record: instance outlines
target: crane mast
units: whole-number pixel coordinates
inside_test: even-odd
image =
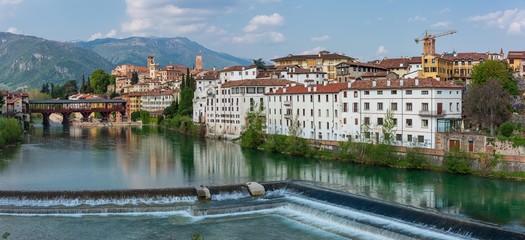
[[[415,41],[416,43],[423,42],[423,53],[424,55],[435,54],[435,44],[436,38],[456,33],[458,32],[455,30],[448,30],[448,31],[436,34],[428,34],[428,31],[425,31],[425,34],[423,38],[416,38]]]

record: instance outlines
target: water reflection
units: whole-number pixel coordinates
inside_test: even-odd
[[[2,152],[0,159],[0,189],[11,190],[63,190],[178,187],[205,184],[211,185],[241,183],[251,181],[302,180],[309,181],[313,184],[384,200],[448,213],[510,226],[523,231],[525,224],[525,183],[515,181],[491,179],[434,172],[420,171],[364,166],[332,161],[322,161],[250,150],[241,150],[239,145],[228,142],[182,136],[170,131],[146,126],[145,127],[111,128],[70,128],[52,127],[46,130],[37,127],[34,135],[28,138],[27,143],[17,148]]]

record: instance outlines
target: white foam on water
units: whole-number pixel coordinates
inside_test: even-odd
[[[57,206],[74,207],[84,205],[90,206],[111,205],[116,205],[120,206],[129,205],[162,205],[178,203],[191,203],[196,201],[197,197],[158,197],[154,198],[133,198],[111,199],[82,199],[78,198],[74,199],[67,198],[47,199],[34,199],[4,198],[0,198],[0,206],[10,206],[23,207],[27,206],[34,207],[48,207]]]
[[[380,226],[385,229],[397,230],[403,232],[407,232],[413,235],[426,239],[441,239],[445,240],[466,239],[471,239],[467,237],[456,235],[452,233],[448,234],[440,232],[436,229],[426,228],[423,226],[418,226],[398,220],[379,216],[355,210],[340,207],[307,199],[302,197],[292,196],[287,197],[292,201],[306,206],[309,208],[313,208],[322,211],[327,215],[333,214],[340,215],[366,223],[374,223],[374,225]],[[319,217],[323,219],[323,216]]]
[[[211,196],[211,199],[215,201],[234,200],[250,197],[249,193],[238,192],[235,192],[231,193],[224,193],[216,194]]]
[[[132,217],[143,216],[152,216],[161,218],[173,216],[179,216],[189,218],[193,217],[188,211],[184,210],[178,211],[170,211],[162,212],[164,211],[154,212],[138,212],[116,213],[85,213],[77,214],[79,213],[70,214],[66,213],[54,214],[12,214],[0,213],[0,216],[11,216],[32,217],[66,217],[79,218],[87,216],[98,216],[102,217],[119,216],[128,216]]]

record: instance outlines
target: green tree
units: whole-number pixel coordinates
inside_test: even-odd
[[[177,114],[179,106],[178,101],[178,99],[175,99],[168,107],[164,109],[163,114],[164,115],[168,117],[171,117]]]
[[[62,98],[66,99],[70,96],[75,94],[79,92],[78,91],[77,82],[74,80],[69,80],[64,83],[62,87]]]
[[[132,85],[134,85],[138,83],[139,79],[137,71],[133,71],[132,74],[131,80],[130,81]]]
[[[86,93],[86,86],[85,79],[85,75],[82,75],[82,81],[80,89],[80,93]]]
[[[93,89],[93,93],[99,94],[103,94],[107,93],[107,88],[110,83],[110,75],[103,70],[99,69],[94,71],[91,75],[91,88]]]
[[[181,85],[180,100],[177,111],[177,114],[182,115],[192,116],[193,112],[193,106],[194,90],[195,92],[194,85],[194,81],[193,76],[189,73],[189,69],[186,75],[183,75],[182,81]]]
[[[261,70],[265,70],[267,68],[266,64],[262,58],[258,58],[260,59],[253,59],[253,63],[257,68],[257,69]]]
[[[3,94],[0,92],[0,108],[2,108],[2,107],[5,102]]]
[[[311,148],[308,141],[306,139],[302,138],[302,130],[300,122],[298,116],[296,116],[294,120],[293,120],[288,129],[289,136],[287,136],[286,141],[286,147],[287,145],[286,153],[287,151],[290,155],[303,156],[308,154],[311,152]]]
[[[392,145],[395,141],[396,129],[396,124],[394,120],[394,115],[392,110],[391,109],[387,109],[383,123],[382,128],[383,139],[383,143],[386,144]]]
[[[85,93],[93,93],[93,88],[91,86],[91,80],[89,76],[88,77],[85,89]]]
[[[50,83],[44,83],[42,86],[41,91],[39,92],[43,93],[47,93],[46,94],[50,93],[49,84]]]
[[[242,147],[251,148],[256,148],[264,143],[266,124],[266,117],[262,114],[264,107],[261,103],[258,107],[257,104],[252,102],[251,107],[252,111],[247,112],[247,125],[239,138]]]
[[[466,118],[473,123],[480,124],[485,127],[490,127],[490,133],[493,137],[495,127],[509,118],[510,114],[510,103],[511,101],[509,93],[505,90],[500,82],[495,79],[491,79],[483,84],[471,84],[467,89],[463,98],[463,107]]]
[[[472,84],[480,85],[486,82],[491,79],[496,79],[500,81],[504,89],[508,91],[511,95],[515,95],[519,94],[518,86],[517,81],[512,74],[512,70],[511,70],[506,63],[496,60],[489,60],[482,62],[473,67],[471,78],[472,80]]]

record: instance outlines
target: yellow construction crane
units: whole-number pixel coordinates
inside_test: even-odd
[[[448,31],[436,34],[429,34],[428,31],[425,31],[424,37],[420,38],[416,38],[415,41],[417,43],[423,41],[423,54],[426,55],[431,54],[435,54],[435,40],[437,37],[441,37],[447,35],[453,34],[458,32],[455,30],[448,30]]]

